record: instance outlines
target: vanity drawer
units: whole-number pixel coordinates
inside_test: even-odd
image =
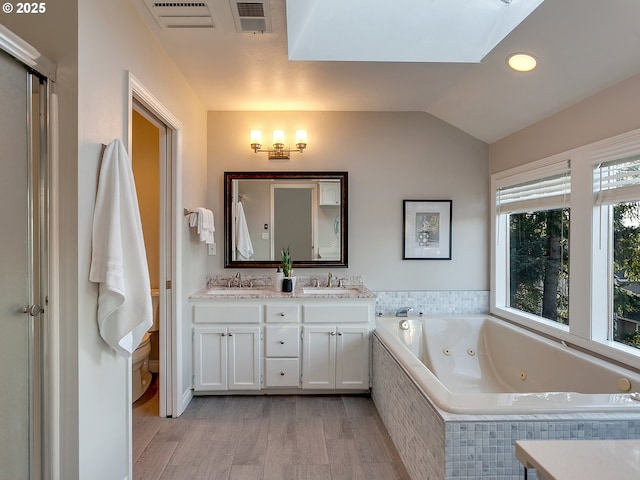
[[[281,304],[268,304],[266,307],[266,322],[273,323],[300,323],[300,309],[299,305]]]
[[[265,361],[265,387],[299,387],[300,381],[300,363],[298,358],[267,358]]]
[[[257,304],[216,305],[204,304],[198,304],[194,306],[194,323],[226,323],[230,324],[241,323],[259,323],[261,319],[261,305]]]
[[[299,326],[270,325],[265,327],[265,356],[270,357],[298,357],[300,350],[300,331]]]
[[[304,323],[351,323],[370,322],[372,318],[371,308],[369,304],[360,304],[322,305],[319,304],[315,305],[304,305]]]

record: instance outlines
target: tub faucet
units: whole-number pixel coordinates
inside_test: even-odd
[[[235,276],[238,289],[243,287],[241,273],[239,272],[237,272]]]
[[[411,307],[402,307],[396,310],[396,317],[407,317],[409,312],[413,311],[413,308]]]

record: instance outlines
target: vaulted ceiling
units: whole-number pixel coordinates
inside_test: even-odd
[[[285,0],[264,0],[267,11],[265,33],[242,32],[260,27],[243,21],[237,15],[237,0],[203,0],[197,3],[210,14],[210,19],[190,20],[202,23],[199,28],[185,28],[186,19],[173,19],[183,28],[167,28],[168,21],[158,20],[152,13],[156,0],[131,0],[135,8],[175,62],[208,110],[407,111],[426,111],[489,144],[640,72],[640,3],[636,0],[545,0],[477,63],[409,61],[390,61],[388,51],[385,61],[314,61],[289,59]],[[364,7],[355,14],[343,8],[344,0],[321,0],[322,5],[351,18],[352,25],[370,25],[372,35],[385,36],[379,27],[385,12],[375,2],[358,0]],[[517,73],[507,68],[506,59],[509,53],[527,51],[538,58],[538,69],[528,73]],[[394,30],[407,31],[417,13],[405,8],[406,24],[400,15],[386,16]],[[415,45],[414,37],[399,35],[398,53]],[[388,0],[386,4],[396,5],[401,9],[418,0]],[[312,9],[319,0],[288,0],[305,3]],[[454,42],[443,40],[440,51]],[[354,28],[359,36],[368,29]],[[503,0],[472,0],[477,3]],[[295,31],[305,31],[296,23]],[[423,0],[423,4],[441,0]],[[209,21],[212,28],[202,28]],[[512,5],[525,0],[512,0]],[[406,54],[397,58],[406,60]]]

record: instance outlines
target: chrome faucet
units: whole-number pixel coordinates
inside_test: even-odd
[[[333,276],[331,272],[329,272],[328,275],[327,283],[327,287],[331,288],[333,285],[332,286],[333,280]]]
[[[235,276],[238,289],[243,287],[241,273],[239,272],[237,272]]]
[[[410,326],[408,321],[406,320],[401,320],[399,323],[399,328],[402,330],[409,330]]]
[[[407,317],[409,312],[413,311],[413,308],[411,307],[403,307],[396,310],[396,317]]]

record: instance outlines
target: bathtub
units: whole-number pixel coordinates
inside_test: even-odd
[[[398,317],[380,317],[372,339],[372,398],[408,472],[413,480],[433,479],[460,480],[484,478],[495,480],[518,480],[523,478],[523,470],[515,455],[516,440],[640,439],[640,401],[632,400],[631,393],[640,389],[640,376],[635,372],[617,367],[487,315],[430,318],[408,317],[409,330],[400,330]],[[535,472],[529,471],[529,478],[535,478]]]
[[[435,405],[446,412],[470,414],[498,414],[631,411],[640,411],[640,387],[640,374],[611,364],[491,316],[407,317],[408,330],[400,329],[399,324],[403,317],[378,317],[376,335],[397,360],[410,377]]]

